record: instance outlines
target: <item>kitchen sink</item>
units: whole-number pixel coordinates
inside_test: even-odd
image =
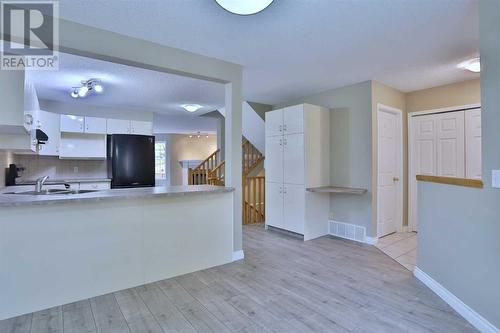
[[[99,190],[76,190],[56,189],[50,189],[46,190],[42,190],[42,192],[29,191],[17,192],[7,192],[3,194],[8,194],[29,195],[70,195],[81,194],[97,192]]]

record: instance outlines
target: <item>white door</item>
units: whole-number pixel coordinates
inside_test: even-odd
[[[410,164],[411,162],[409,177],[409,226],[412,231],[417,231],[417,187],[418,183],[416,179],[416,175],[437,175],[437,145],[436,141],[437,133],[437,119],[435,115],[429,115],[415,116],[410,119],[412,132],[410,142]]]
[[[278,136],[283,134],[283,109],[279,109],[279,110],[270,111],[265,113],[265,133],[266,137],[273,136]]]
[[[470,110],[465,111],[465,121],[466,161],[466,178],[475,179],[482,179],[481,149],[482,143],[481,114],[481,109]]]
[[[68,115],[61,115],[60,118],[60,128],[61,132],[83,133],[84,131],[84,117],[80,116]]]
[[[465,156],[464,111],[458,111],[460,112],[455,112],[436,114],[437,122],[437,175],[440,176],[465,178]]]
[[[304,184],[304,178],[305,174],[304,170],[305,166],[304,151],[304,134],[293,134],[291,135],[285,135],[283,138],[283,155],[284,183],[293,184]],[[266,153],[266,160],[268,156]],[[267,176],[267,169],[266,171],[266,178]]]
[[[393,112],[387,112],[382,109],[378,109],[378,165],[377,200],[377,236],[381,237],[397,231],[398,226],[402,224],[402,199],[401,178],[402,156],[401,149],[402,145],[401,124],[401,115]]]
[[[285,108],[283,115],[283,125],[284,123],[283,130],[284,134],[288,134],[303,133],[304,131],[304,105],[297,105],[295,106]]]
[[[128,120],[116,119],[107,119],[107,133],[110,134],[130,134],[130,121]]]
[[[283,136],[275,136],[271,137],[267,137],[265,150],[266,150],[265,166],[266,174],[266,181],[277,183],[283,183]]]
[[[85,117],[85,133],[94,134],[106,134],[107,128],[106,119],[104,118],[90,117]]]
[[[133,121],[135,120],[131,121],[131,125],[130,130],[131,134],[146,135],[152,135],[153,129],[153,125],[151,122],[139,121]]]
[[[266,225],[267,225],[279,228],[283,228],[283,184],[277,183],[266,182],[266,186],[265,207],[266,207],[265,214],[265,221]]]
[[[48,141],[44,144],[39,146],[39,155],[46,156],[59,156],[60,132],[60,118],[59,114],[57,114],[40,110],[38,113],[38,127],[48,135]]]
[[[284,184],[283,187],[284,205],[283,218],[284,224],[283,229],[291,231],[300,234],[304,234],[305,205],[305,190],[304,185],[300,185]],[[266,207],[267,210],[267,204]]]

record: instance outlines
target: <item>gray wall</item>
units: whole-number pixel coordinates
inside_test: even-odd
[[[270,105],[260,103],[252,102],[251,102],[248,101],[248,103],[260,117],[264,120],[265,120],[265,113],[268,111],[270,111],[274,108]]]
[[[480,8],[480,50],[482,67],[481,80],[482,123],[483,133],[483,176],[485,184],[485,189],[476,189],[419,182],[418,209],[419,222],[417,266],[498,328],[500,327],[500,190],[491,188],[491,169],[500,169],[500,42],[500,0],[481,0],[479,4]]]
[[[371,182],[372,150],[372,83],[368,81],[306,97],[298,100],[277,106],[274,109],[301,103],[308,103],[323,106],[331,109],[331,161],[330,176],[332,185],[365,188],[370,192],[362,196],[342,195],[331,195],[330,205],[331,217],[335,220],[365,226],[369,235],[376,235],[371,222],[371,210],[372,186]]]

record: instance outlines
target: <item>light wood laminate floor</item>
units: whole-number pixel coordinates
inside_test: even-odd
[[[218,332],[447,332],[476,332],[471,326],[431,291],[413,277],[409,271],[374,247],[334,238],[326,237],[306,242],[275,232],[265,231],[261,225],[243,226],[245,260],[210,269],[26,315],[0,322],[0,332],[28,332],[105,333]]]

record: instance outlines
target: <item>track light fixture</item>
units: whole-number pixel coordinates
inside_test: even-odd
[[[86,97],[89,93],[93,93],[94,92],[99,93],[103,92],[103,87],[99,79],[89,79],[89,80],[85,80],[81,81],[81,86],[79,87],[73,87],[71,93],[70,92],[71,97],[75,98],[79,98],[78,97],[82,98]]]

